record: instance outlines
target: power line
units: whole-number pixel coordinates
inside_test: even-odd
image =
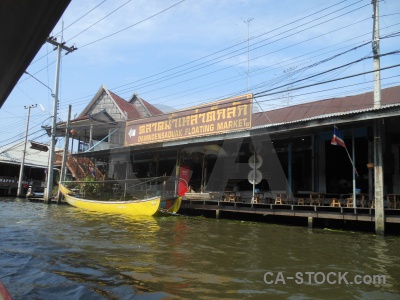
[[[63,31],[64,31],[82,19],[97,8],[105,2],[107,1],[105,0],[103,1],[91,9],[86,13],[73,22],[63,29]],[[56,36],[61,33],[61,31],[57,33]]]
[[[140,86],[135,88],[140,88]],[[308,15],[310,16],[314,14]],[[147,87],[148,85],[147,86],[144,86],[144,87]],[[161,81],[158,81],[157,83]],[[296,21],[298,21],[297,19]],[[283,28],[284,26],[282,26]],[[159,72],[158,74],[160,74]],[[154,74],[153,76],[155,76]],[[117,86],[116,88],[118,88]],[[140,79],[143,80],[143,79]],[[343,1],[342,1],[343,2]],[[341,3],[341,2],[340,2]],[[299,19],[300,20],[300,19]],[[290,23],[289,23],[290,24]],[[286,26],[286,25],[285,26]],[[258,57],[259,58],[259,57]],[[164,71],[165,72],[165,71]],[[172,79],[172,78],[171,78]],[[120,86],[121,87],[121,86]],[[142,86],[143,87],[143,86]],[[88,97],[89,97],[89,96]]]
[[[373,71],[368,71],[347,76],[330,80],[303,86],[297,87],[290,90],[292,91],[302,89],[310,87],[324,84],[342,80],[351,78],[375,72],[377,70],[371,70]],[[256,93],[253,94],[253,98],[257,98],[264,97],[281,93],[283,91],[276,91],[278,92],[266,93],[262,92]],[[386,67],[380,69],[380,71],[386,70],[398,67],[400,67],[400,64],[390,66]],[[210,103],[206,105],[202,105],[202,108],[206,108],[211,107],[216,104],[212,103]],[[192,107],[184,109],[178,111],[181,112],[185,112],[190,111],[193,109]],[[148,120],[147,122],[144,118],[142,124],[145,124],[153,121]],[[166,114],[158,115],[159,116],[166,116],[170,114],[168,113],[164,113]],[[264,102],[262,101],[257,101],[260,102]]]
[[[289,59],[283,62],[287,62],[295,60],[305,56],[311,54],[318,52],[324,49],[332,47],[332,46],[329,46],[322,49],[317,50]],[[273,68],[270,68],[277,65],[281,66],[280,62],[263,68],[252,72],[256,72],[259,74],[265,73],[265,68],[268,72],[269,71]],[[356,44],[355,48],[356,47],[360,47],[365,44]],[[86,97],[81,97],[83,98],[77,98],[72,101],[84,99]],[[331,51],[321,54],[317,55],[319,56],[325,54],[332,52],[333,51]],[[151,92],[153,91],[151,91],[147,92],[141,94],[145,94]],[[174,95],[179,94],[180,92],[173,94]],[[364,35],[361,35],[356,38],[361,37]],[[236,78],[240,76],[236,76],[232,78]],[[344,52],[350,51],[352,50],[347,50]],[[228,79],[225,79],[221,81],[225,81]],[[165,96],[161,98],[164,98],[168,96]],[[335,44],[334,46],[338,45],[339,44]],[[230,81],[233,82],[238,80],[233,80],[235,81]],[[160,96],[159,98],[156,99],[160,99]],[[316,57],[318,57],[317,56],[313,56]],[[298,63],[298,61],[295,62]],[[113,91],[115,91],[114,88]],[[168,95],[171,96],[173,96],[172,95]]]
[[[91,45],[105,39],[115,35],[119,33],[135,26],[142,23],[159,15],[167,11],[180,4],[184,2],[186,0],[182,0],[162,10],[157,13],[150,16],[136,23],[122,29],[106,36],[102,38],[95,40],[80,47],[82,48]]]
[[[362,8],[366,6],[362,6],[354,10],[338,16],[318,24],[312,26],[302,30],[300,32],[304,31],[309,29],[315,26],[320,25],[329,21],[331,21],[337,18],[357,10]],[[171,78],[170,76],[172,75],[181,73],[183,71],[179,71],[157,79],[158,80],[154,83],[159,83],[161,78],[162,79],[169,78],[166,80],[172,79],[178,77],[176,76],[175,76]],[[309,24],[324,17],[344,9],[345,8],[340,9],[333,12],[318,18],[301,25],[302,26]],[[227,55],[231,54],[244,49],[244,47],[233,52],[224,55],[213,59],[208,61],[209,62],[214,61],[217,59],[222,58]],[[144,21],[152,17],[158,15],[156,14],[148,18],[130,26],[115,33],[115,34],[127,29]],[[163,72],[161,72],[156,74],[137,81],[134,82],[137,82],[142,81],[151,77],[154,77],[160,74],[168,72],[169,70]],[[218,61],[213,63],[194,70],[195,71],[199,70],[219,62],[223,61],[224,60],[220,60]],[[208,62],[203,62],[203,63],[193,66],[185,70],[189,70],[198,66],[200,66]],[[154,81],[149,81],[151,82],[147,82],[147,85],[141,87],[146,87],[153,84]],[[317,12],[321,12],[338,4],[336,4],[329,7],[319,11]],[[270,31],[271,32],[275,31],[286,26],[288,25],[286,25]],[[193,70],[179,75],[180,76],[187,74],[193,71]],[[128,85],[132,84],[133,83],[129,83],[118,87],[115,88],[117,88]],[[164,11],[180,3],[184,1],[182,1],[178,3],[164,10]],[[279,35],[292,30],[296,28],[293,28],[289,30],[282,33],[278,34]],[[81,46],[81,48],[91,44],[94,42]],[[96,41],[95,42],[106,38],[110,36],[112,35],[110,35]],[[179,66],[174,68],[170,69],[171,70],[181,67]],[[316,13],[308,15],[307,17],[314,15]],[[233,56],[223,59],[225,60],[231,58]],[[353,5],[355,4],[352,4],[345,7],[346,8]],[[186,65],[191,63],[187,63],[182,65],[181,66]],[[301,19],[294,21],[296,22],[303,19]],[[263,45],[262,46],[262,47],[267,45],[270,43]],[[240,55],[244,53],[240,53],[236,55]],[[337,3],[339,4],[343,2],[345,2],[344,1]],[[291,35],[285,37],[289,37],[293,35],[292,33],[292,35]],[[265,35],[267,33],[265,33],[261,35]],[[260,47],[258,47],[254,49],[258,49]],[[198,61],[200,59],[198,59],[194,61]],[[360,1],[359,1],[355,3],[362,2]],[[298,32],[297,32],[293,34],[300,33]],[[287,24],[290,25],[291,23]],[[237,44],[240,45],[241,43]],[[209,54],[208,56],[205,57],[209,57]],[[163,11],[161,11],[159,14]],[[259,43],[263,41],[258,42]]]
[[[105,0],[103,1],[91,9],[83,15],[77,19],[67,26],[63,28],[63,30],[55,34],[54,36],[57,36],[61,33],[66,30],[73,25],[82,19],[97,8],[105,2],[107,1]],[[34,64],[42,59],[46,57],[48,57],[49,53],[46,53],[46,54],[35,60],[30,64],[30,66]]]
[[[180,77],[205,68],[215,64],[233,57],[234,56],[223,59],[217,62],[211,63],[208,65],[200,67],[194,70],[192,70],[182,73],[176,72],[174,77],[167,77],[173,74],[159,78],[158,81],[156,80],[151,81],[135,87],[135,89],[143,88],[147,87],[176,78]],[[186,82],[203,77],[231,68],[234,66],[241,64],[242,63],[236,63],[238,64],[231,65],[217,70],[202,74],[176,83],[153,90],[152,91],[158,90],[175,85]],[[257,59],[261,57],[269,55],[275,52],[281,51],[299,44],[307,42],[311,40],[338,30],[343,29],[349,26],[345,26],[338,29],[336,29],[330,32],[326,33],[320,35],[287,47],[274,51],[252,59],[251,60]],[[131,90],[131,88],[125,89],[117,92],[126,92]],[[353,25],[359,23],[360,21],[350,24]],[[363,21],[367,20],[370,18],[362,20]]]
[[[158,78],[147,82],[141,85],[135,87],[136,89],[150,86],[164,81],[173,79],[205,68],[235,57],[247,53],[247,47],[243,47],[232,52],[225,54],[204,62],[195,65],[180,71],[175,72]],[[251,51],[261,48],[281,40],[287,38],[318,26],[330,21],[334,20],[347,14],[351,12],[347,12],[343,14],[330,19],[295,32],[291,34],[285,36],[277,40],[269,41],[269,42],[256,47],[254,45],[258,44],[297,28],[293,28],[284,32],[258,42],[252,45]],[[351,24],[352,25],[359,23],[363,21],[369,20],[369,17]],[[334,30],[329,33],[334,32],[348,27],[348,25]],[[123,86],[129,85],[143,80],[137,80],[137,81],[125,85]],[[300,26],[306,25],[314,21],[310,21]],[[326,32],[318,36],[319,37],[328,34]],[[351,11],[352,12],[366,6],[366,5]],[[301,42],[290,46],[291,47],[306,41]],[[227,69],[233,66],[230,66],[219,70]],[[308,40],[307,41],[317,38],[317,36]],[[243,50],[243,52],[238,53],[236,52]],[[254,60],[260,58],[260,57],[251,59]],[[272,53],[269,53],[262,56],[264,56]],[[231,55],[235,53],[235,55]],[[237,65],[242,63],[238,63]]]
[[[149,79],[154,77],[174,70],[192,64],[196,62],[212,56],[241,45],[247,43],[247,41],[242,41],[244,42],[241,42],[225,48],[204,56],[188,62],[169,69],[152,75],[146,77],[133,82],[115,87],[115,89],[117,89],[131,84]],[[306,16],[298,19],[289,23],[261,34],[250,39],[251,40],[255,39],[283,28],[308,18],[330,8],[346,1],[348,0],[345,0],[333,5]],[[238,50],[242,50],[246,48],[245,46],[244,48]]]
[[[0,147],[5,147],[5,146],[13,144],[21,140],[21,138],[17,139],[16,139],[6,144],[1,145]],[[41,129],[34,132],[28,134],[30,135],[27,136],[31,136],[43,130],[44,129]],[[41,137],[48,134],[46,134],[45,132],[45,134],[41,134],[41,135],[34,138],[32,139],[35,139]]]
[[[289,91],[292,91],[301,89],[305,88],[319,85],[328,83],[342,80],[347,79],[358,76],[375,72],[377,70],[371,70],[373,71],[368,71],[351,75],[326,81],[324,81],[316,83],[309,85],[302,86],[290,89]],[[269,90],[265,90],[267,91],[256,93],[255,92],[254,96],[259,97],[263,97],[267,96],[281,93],[283,91],[271,92],[273,93],[268,93]],[[400,66],[400,64],[395,64],[397,65],[394,65],[378,69],[381,71],[393,68],[398,67]]]
[[[108,14],[91,25],[69,39],[67,41],[71,40],[75,38],[91,28],[97,24],[111,15],[120,9],[127,4],[133,0],[129,0],[127,1],[118,7]],[[82,47],[84,47],[83,45]]]

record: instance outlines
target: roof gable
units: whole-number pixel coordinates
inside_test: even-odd
[[[163,112],[143,99],[135,93],[128,102],[133,105],[139,110],[143,117],[147,117],[159,115],[164,114]]]
[[[112,118],[118,121],[124,121],[138,119],[163,114],[163,112],[141,98],[136,94],[131,98],[129,102],[119,96],[113,92],[108,90],[103,84],[96,94],[85,108],[75,120],[82,120],[88,118],[88,116],[105,110]]]
[[[119,108],[125,115],[128,120],[141,118],[141,114],[135,106],[123,99],[114,93],[110,91],[109,92],[110,96],[111,96],[116,104]]]

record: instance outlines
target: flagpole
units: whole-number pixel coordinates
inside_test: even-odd
[[[353,168],[353,177],[352,175],[353,181],[353,207],[356,208],[356,203],[355,182],[355,178],[356,174],[358,177],[358,173],[357,171],[354,163],[355,159],[355,140],[354,136],[355,136],[354,128],[353,127],[352,138],[352,150],[353,160],[351,157],[346,146],[344,141],[340,135],[339,137],[339,131],[335,124],[334,127],[334,134],[331,143],[333,145],[339,145],[341,146],[345,149]]]
[[[356,200],[356,171],[354,163],[355,161],[355,131],[353,126],[352,137],[352,148],[353,166],[354,170],[353,171],[353,207],[355,208],[357,207]]]
[[[358,173],[356,169],[352,159],[346,147],[345,148],[346,152],[348,155],[350,161],[353,167],[353,171],[354,175],[358,175]]]

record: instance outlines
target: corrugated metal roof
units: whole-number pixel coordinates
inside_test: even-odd
[[[142,118],[164,114],[164,112],[163,112],[143,99],[138,95],[139,94],[134,93],[131,98],[128,102],[140,108],[140,107],[148,113],[147,115],[143,113],[142,114]]]
[[[20,143],[16,143],[6,146],[0,147],[0,163],[16,163],[20,164],[21,163],[24,147],[24,142]],[[26,151],[25,160],[24,164],[27,166],[32,166],[44,168],[48,167],[49,152],[45,152],[29,148],[31,145],[29,141],[27,144]],[[58,147],[56,150],[60,150]]]
[[[109,92],[110,94],[116,104],[117,105],[118,105],[121,110],[121,111],[126,112],[128,120],[133,119],[141,118],[141,115],[137,108],[133,105],[125,100],[114,93],[110,91]]]
[[[252,128],[259,128],[285,124],[322,118],[359,113],[369,111],[377,110],[394,106],[400,106],[400,86],[383,89],[381,92],[381,99],[382,107],[378,109],[374,108],[373,100],[374,100],[373,92],[339,98],[335,98],[306,103],[274,110],[257,113],[253,114]]]

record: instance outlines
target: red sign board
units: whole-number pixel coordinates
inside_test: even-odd
[[[188,184],[190,177],[190,170],[188,166],[180,166],[179,173],[178,193],[179,196],[184,196],[188,189]]]

